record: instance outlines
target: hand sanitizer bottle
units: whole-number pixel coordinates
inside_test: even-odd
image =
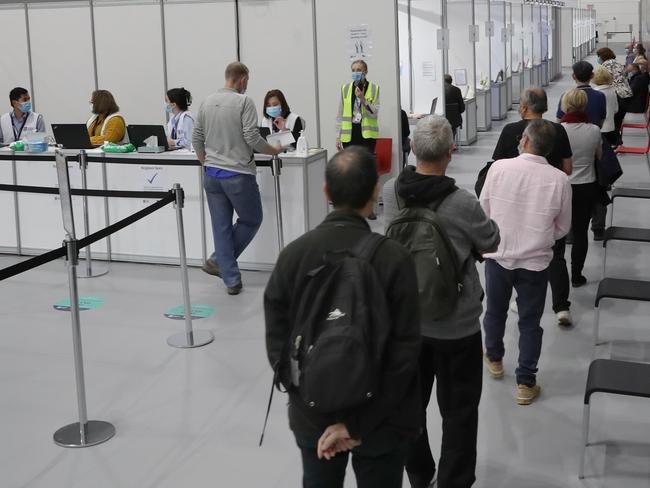
[[[296,146],[296,154],[299,156],[306,157],[308,154],[308,148],[307,141],[304,134],[304,130],[301,130],[300,135],[297,141]]]

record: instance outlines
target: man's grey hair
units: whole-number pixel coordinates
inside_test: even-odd
[[[548,102],[545,90],[539,87],[528,87],[523,93],[520,99],[521,103],[534,113],[539,114],[545,113],[548,109]]]
[[[418,122],[413,134],[412,141],[413,151],[418,161],[427,162],[436,162],[441,160],[448,154],[453,142],[453,134],[451,126],[447,119],[441,116],[435,115],[429,115]]]
[[[529,121],[524,133],[529,139],[529,151],[533,154],[546,157],[550,154],[554,147],[557,132],[553,124],[549,121],[542,119],[538,119]]]

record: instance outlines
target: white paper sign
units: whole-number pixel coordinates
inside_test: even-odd
[[[435,65],[433,61],[422,61],[422,77],[426,80],[431,81],[435,81],[436,77]]]
[[[142,180],[141,181],[143,191],[166,191],[170,189],[168,184],[166,171],[164,166],[144,165],[140,167]]]
[[[454,71],[454,79],[455,85],[459,86],[463,86],[467,85],[467,73],[465,69],[457,69],[455,70]]]
[[[368,24],[360,24],[356,25],[348,26],[348,55],[350,60],[361,59],[366,59],[372,56],[373,43],[370,34],[370,29]]]

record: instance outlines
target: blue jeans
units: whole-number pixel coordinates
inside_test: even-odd
[[[237,263],[237,259],[255,236],[262,222],[263,215],[259,188],[254,175],[244,174],[227,178],[216,178],[205,174],[204,185],[211,219],[215,252],[208,258],[218,265],[224,282],[229,287],[234,286],[241,283],[241,273]],[[233,225],[233,212],[237,213],[237,221]]]
[[[493,361],[501,360],[506,352],[503,341],[508,310],[513,288],[517,291],[517,301],[519,320],[519,365],[516,371],[517,383],[532,386],[536,384],[537,366],[541,351],[543,331],[540,324],[545,305],[548,277],[548,269],[541,271],[532,271],[524,269],[509,270],[499,265],[495,260],[486,259],[485,264],[486,288],[486,311],[483,322],[485,336],[486,356]]]

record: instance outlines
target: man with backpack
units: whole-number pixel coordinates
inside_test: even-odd
[[[480,196],[480,201],[485,213],[496,221],[500,229],[502,240],[497,251],[486,256],[485,273],[487,304],[483,323],[485,335],[485,358],[489,373],[496,379],[504,377],[503,358],[505,350],[503,341],[509,304],[513,288],[517,291],[519,337],[519,358],[516,373],[517,389],[516,402],[521,405],[530,405],[541,392],[536,380],[537,366],[541,351],[543,331],[540,322],[544,309],[548,277],[548,268],[553,256],[553,247],[556,241],[566,235],[571,225],[571,188],[566,174],[550,165],[546,157],[553,149],[557,133],[552,123],[542,119],[529,121],[522,137],[518,157],[496,161],[490,169]]]
[[[500,240],[498,226],[485,215],[476,198],[468,192],[457,188],[453,179],[445,175],[454,148],[452,128],[444,117],[428,116],[418,122],[412,138],[412,148],[417,160],[417,167],[407,166],[397,179],[384,185],[384,209],[388,236],[404,244],[411,252],[416,263],[423,342],[420,357],[420,377],[423,393],[423,415],[429,402],[435,379],[443,433],[437,484],[442,487],[470,487],[475,480],[478,409],[482,388],[482,344],[480,322],[483,292],[476,267],[476,260],[481,254],[496,250]],[[423,431],[410,450],[406,469],[412,488],[429,488],[435,476],[436,465],[432,455],[425,423]]]
[[[352,146],[336,154],[327,165],[325,192],[335,208],[317,228],[290,243],[280,255],[266,289],[264,298],[267,352],[277,380],[289,392],[289,423],[302,454],[304,488],[342,488],[350,450],[358,487],[401,488],[408,445],[418,434],[422,423],[417,369],[421,340],[415,268],[411,256],[400,244],[372,232],[365,219],[372,211],[379,191],[376,159],[365,148]]]

